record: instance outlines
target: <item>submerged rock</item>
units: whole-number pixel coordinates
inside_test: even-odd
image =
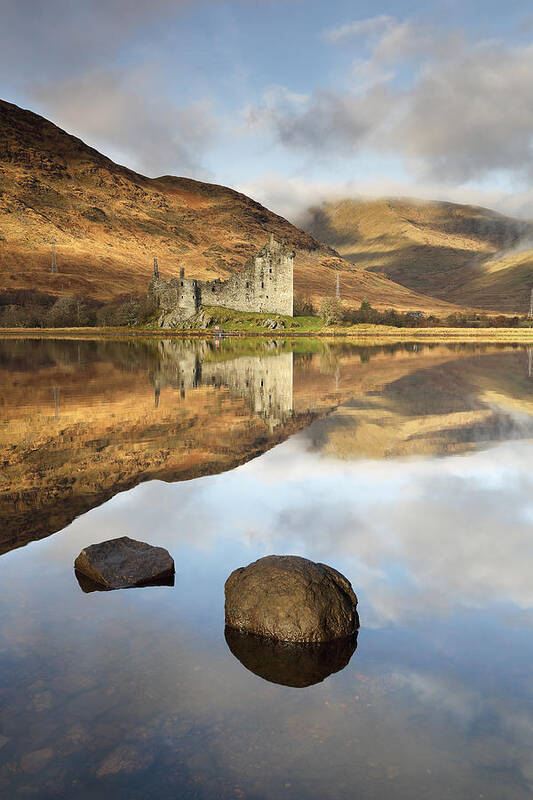
[[[358,628],[357,598],[348,579],[329,566],[296,556],[281,556],[271,555],[236,570],[228,578],[225,585],[225,625],[235,629],[287,642],[324,642],[352,636]]]
[[[316,643],[286,642],[247,633],[226,626],[225,636],[229,649],[245,668],[263,679],[273,683],[298,688],[308,687],[324,680],[330,675],[343,669],[347,666],[357,646],[357,633],[350,637],[326,642]]]
[[[24,772],[39,772],[52,757],[54,755],[54,751],[50,748],[45,748],[28,753],[21,758],[21,767]]]
[[[92,545],[81,551],[74,564],[76,573],[80,573],[105,589],[116,589],[147,585],[173,579],[174,573],[174,562],[167,550],[134,540],[127,537],[120,538]],[[87,589],[81,584],[84,591],[95,589]]]
[[[131,774],[148,768],[154,762],[154,757],[152,753],[148,751],[144,751],[132,745],[124,744],[118,746],[102,763],[96,771],[97,778],[119,774]]]

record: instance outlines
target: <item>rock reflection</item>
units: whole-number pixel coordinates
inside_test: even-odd
[[[114,590],[98,583],[77,570],[74,570],[75,575],[79,585],[83,593],[102,592],[108,592]],[[175,583],[175,575],[166,577],[144,583],[140,586],[134,587],[124,587],[127,588],[140,588],[160,586],[167,587],[174,587]]]
[[[265,680],[277,684],[297,688],[305,688],[321,682],[331,675],[344,669],[348,664],[357,646],[357,633],[350,637],[329,642],[312,644],[284,642],[241,632],[226,626],[225,638],[230,651],[246,669]]]

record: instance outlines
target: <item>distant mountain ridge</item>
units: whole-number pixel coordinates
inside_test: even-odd
[[[248,258],[264,244],[270,232],[295,249],[295,290],[316,299],[335,292],[336,273],[340,274],[343,299],[352,306],[367,298],[377,308],[391,307],[448,313],[453,309],[444,301],[424,296],[353,265],[334,250],[246,196],[228,188],[170,175],[151,179],[119,165],[35,113],[0,100],[0,290],[37,290],[53,294],[75,294],[107,302],[125,294],[145,294],[154,256],[158,258],[161,277],[176,275],[183,266],[187,276],[207,280],[226,277],[233,271],[242,268]],[[56,242],[58,274],[50,274],[52,240]]]
[[[386,277],[412,290],[463,306],[505,312],[525,313],[529,308],[530,291],[533,285],[533,222],[512,218],[484,208],[438,201],[426,202],[405,198],[371,200],[345,199],[310,209],[304,227],[312,235],[328,244],[356,266]]]

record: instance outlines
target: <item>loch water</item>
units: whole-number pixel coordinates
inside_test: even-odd
[[[99,340],[18,338],[0,340],[0,797],[48,800],[211,798],[361,800],[523,800],[533,792],[533,360],[531,350],[517,345],[363,345],[343,340]],[[358,596],[361,628],[352,648],[300,653],[242,639],[224,630],[224,582],[233,569],[273,553],[298,555],[330,564],[348,577]],[[72,564],[83,546],[125,535],[167,548],[176,562],[175,585],[93,593],[78,582]]]

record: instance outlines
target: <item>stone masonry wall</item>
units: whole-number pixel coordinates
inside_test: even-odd
[[[268,243],[248,263],[243,270],[232,275],[225,281],[217,280],[205,283],[181,277],[171,279],[169,283],[158,277],[154,277],[149,286],[149,294],[155,298],[162,312],[179,311],[178,317],[186,319],[194,314],[200,306],[221,306],[241,311],[272,313],[293,316],[293,267],[294,253],[271,236]]]

